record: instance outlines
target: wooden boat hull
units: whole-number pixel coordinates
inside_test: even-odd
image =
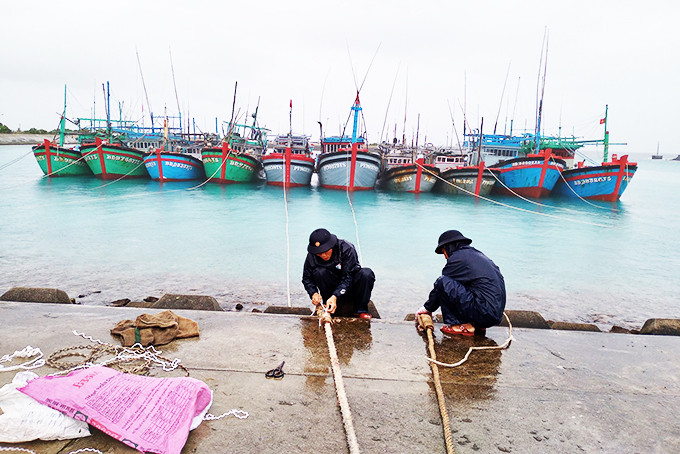
[[[291,156],[290,162],[286,164],[285,154],[281,153],[274,153],[262,157],[262,164],[266,177],[266,183],[271,185],[284,186],[284,182],[287,187],[309,186],[314,171],[315,161],[312,157],[299,155],[295,155]],[[289,176],[288,180],[285,176]]]
[[[553,190],[553,194],[557,196],[614,202],[620,198],[637,169],[637,164],[628,162],[626,156],[622,156],[617,162],[604,164],[600,166],[593,166],[564,170],[560,179]]]
[[[320,185],[325,188],[348,190],[374,190],[381,164],[381,159],[379,155],[365,150],[358,150],[356,154],[356,160],[352,166],[352,152],[349,150],[320,154],[317,168]]]
[[[476,165],[454,169],[450,169],[440,174],[441,179],[437,180],[434,191],[454,195],[474,195],[485,196],[489,195],[497,181],[497,177],[493,174],[498,172],[485,167],[482,173],[481,183],[479,181],[479,169]]]
[[[436,176],[440,171],[433,165],[426,165],[420,166],[416,164],[407,164],[389,168],[384,174],[382,178],[381,186],[390,191],[418,193],[425,192],[431,192],[437,180]]]
[[[212,182],[223,184],[246,183],[253,182],[260,168],[260,163],[256,158],[244,153],[237,153],[232,150],[226,150],[223,148],[204,148],[201,153],[206,177]]]
[[[83,158],[95,176],[104,180],[121,179],[149,178],[149,176],[143,161],[144,153],[136,149],[116,144],[98,143],[82,145],[81,150]]]
[[[535,198],[547,197],[551,192],[560,176],[561,171],[566,167],[563,160],[547,155],[545,156],[530,156],[508,160],[490,167],[492,170],[497,170],[500,184],[494,184],[493,191],[500,194],[519,195],[524,197]]]
[[[33,151],[35,158],[44,174],[51,177],[64,176],[92,175],[92,172],[82,156],[81,151],[56,146],[46,140],[45,143],[33,147]]]
[[[149,154],[144,157],[144,164],[151,179],[158,181],[181,181],[202,179],[206,178],[203,164],[201,160],[188,154],[158,150]]]

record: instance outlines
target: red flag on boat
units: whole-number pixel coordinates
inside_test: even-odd
[[[606,118],[602,118],[601,120],[600,118],[600,124],[604,124],[606,120]]]
[[[292,108],[292,98],[290,101],[290,108]]]

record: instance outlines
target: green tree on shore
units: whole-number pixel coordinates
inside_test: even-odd
[[[1,123],[0,124],[0,133],[10,133],[12,132],[10,128],[5,125]]]

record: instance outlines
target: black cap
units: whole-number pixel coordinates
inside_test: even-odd
[[[333,248],[337,243],[337,239],[336,235],[331,234],[327,229],[319,228],[312,232],[309,238],[309,244],[307,249],[309,253],[316,254],[323,253]]]
[[[472,241],[472,240],[462,235],[459,231],[455,230],[448,230],[440,235],[437,246],[435,250],[436,254],[442,254],[444,246],[451,243],[460,241],[467,245],[469,245]]]

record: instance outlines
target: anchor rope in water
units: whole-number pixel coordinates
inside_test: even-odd
[[[6,168],[10,167],[10,166],[15,164],[33,152],[32,148],[31,150],[27,152],[27,153],[4,164],[0,165],[0,170],[4,170]]]
[[[566,185],[569,190],[578,198],[582,201],[593,207],[600,209],[607,210],[611,210],[611,208],[601,206],[593,203],[580,196],[568,183],[561,172],[560,171],[559,175],[561,179]],[[617,212],[620,210],[616,209],[612,209]],[[553,160],[552,156],[550,157],[551,161]]]
[[[289,223],[289,216],[287,196],[286,177],[285,173],[286,171],[286,167],[284,163],[283,193],[284,199],[285,220],[286,242],[286,283],[287,301],[288,307],[291,307],[291,300],[290,277],[290,246]]]
[[[418,166],[431,175],[449,185],[458,189],[467,194],[494,204],[515,210],[542,216],[583,224],[607,228],[607,225],[585,221],[577,219],[566,218],[546,213],[542,213],[500,202],[484,196],[475,194],[445,179],[421,165],[422,164],[417,163]],[[526,201],[548,208],[552,208],[570,211],[577,213],[584,214],[576,210],[571,210],[542,204],[526,199]],[[496,180],[500,182],[496,176],[492,174]],[[516,194],[520,198],[524,198],[518,194]],[[509,187],[508,189],[514,193]]]

